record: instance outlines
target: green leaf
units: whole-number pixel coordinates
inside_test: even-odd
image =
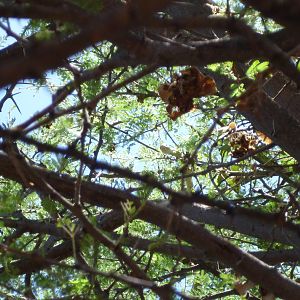
[[[54,200],[51,199],[47,197],[45,198],[41,201],[41,204],[45,211],[49,213],[50,216],[51,214],[51,216],[56,214],[57,213],[56,202],[55,204]]]
[[[269,61],[260,62],[259,60],[254,60],[246,72],[246,74],[249,78],[254,79],[257,74],[266,70],[269,68]]]

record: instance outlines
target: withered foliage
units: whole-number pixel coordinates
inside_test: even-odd
[[[261,143],[268,145],[272,143],[272,140],[263,133],[259,131],[256,131],[253,133],[246,130],[238,130],[237,124],[235,122],[231,122],[227,125],[218,130],[223,133],[220,137],[221,139],[226,136],[228,140],[231,150],[231,155],[236,158],[238,158],[250,153],[256,149],[258,144]]]
[[[256,137],[253,134],[246,131],[236,131],[238,132],[234,132],[229,135],[229,141],[231,148],[231,153],[234,158],[238,158],[243,156],[249,153],[250,152],[255,150],[258,142]]]
[[[260,131],[256,131],[256,134],[261,142],[267,145],[269,145],[273,142],[271,138],[270,138],[262,132]]]
[[[159,86],[158,92],[163,101],[168,104],[167,105],[166,109],[169,117],[173,120],[175,120],[182,115],[188,112],[197,107],[194,104],[193,99],[197,97],[212,95],[217,92],[216,84],[213,78],[207,76],[202,73],[196,67],[192,67],[181,71],[180,74],[176,74],[173,76],[170,84],[165,83]]]

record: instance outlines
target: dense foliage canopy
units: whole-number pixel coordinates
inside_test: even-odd
[[[300,75],[298,65],[299,50],[300,2],[296,0],[182,0],[1,0],[0,99],[0,299],[300,299],[300,214],[299,194],[300,148]]]

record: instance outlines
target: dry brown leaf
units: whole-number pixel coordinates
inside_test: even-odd
[[[247,291],[254,287],[255,285],[256,284],[249,280],[247,280],[247,281],[243,283],[239,282],[236,282],[234,285],[234,289],[242,296],[246,295]]]
[[[267,136],[262,132],[260,131],[256,131],[256,133],[258,137],[264,144],[268,145],[272,143],[273,141]]]
[[[169,117],[173,120],[175,120],[182,115],[191,111],[196,108],[193,103],[193,99],[197,97],[210,95],[215,94],[217,90],[215,80],[208,76],[206,76],[202,73],[195,67],[191,67],[181,71],[180,74],[176,74],[174,75],[170,84],[163,84],[158,88],[158,92],[163,101],[168,104],[166,108]]]
[[[169,90],[169,86],[167,84],[163,84],[159,86],[158,91],[159,95],[163,101],[168,103],[168,99],[169,99],[171,95],[172,97],[172,91]]]

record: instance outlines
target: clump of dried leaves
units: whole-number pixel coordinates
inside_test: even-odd
[[[171,83],[167,84],[168,83],[163,84],[159,87],[158,92],[163,101],[168,104],[167,105],[166,109],[169,117],[173,120],[175,120],[182,115],[196,108],[193,101],[194,98],[203,96],[212,95],[217,92],[216,84],[213,78],[207,76],[202,73],[196,67],[192,67],[181,71],[180,74],[175,74],[172,78]]]

